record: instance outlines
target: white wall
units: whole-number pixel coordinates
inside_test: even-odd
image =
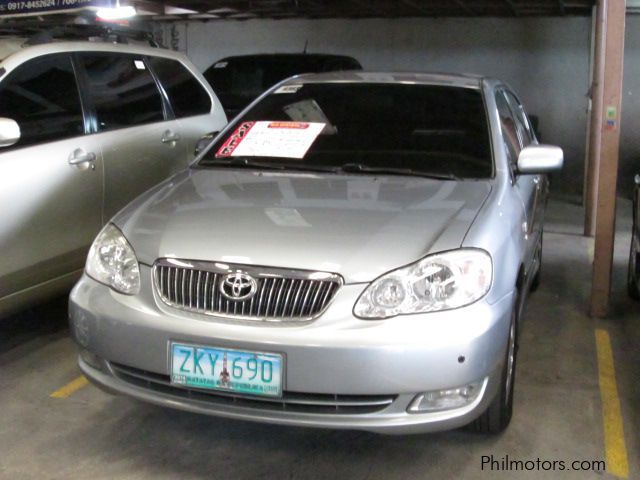
[[[173,26],[174,41],[202,70],[224,56],[252,53],[300,52],[308,40],[308,51],[345,54],[355,56],[367,70],[409,70],[477,73],[497,77],[509,83],[520,95],[528,111],[539,116],[543,140],[564,147],[566,162],[562,173],[554,176],[554,190],[577,194],[582,189],[587,105],[591,19],[584,17],[563,18],[497,19],[391,19],[269,20],[194,22]],[[623,115],[622,172],[634,170],[633,161],[640,152],[640,142],[635,140],[635,125],[640,114],[640,78],[637,74],[640,44],[640,23],[640,17],[629,17],[627,28],[627,58]],[[164,25],[163,32],[165,44],[171,45],[171,25]]]

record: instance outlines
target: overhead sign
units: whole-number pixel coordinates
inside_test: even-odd
[[[111,7],[115,4],[114,0],[0,0],[0,16],[5,17],[9,16],[38,15],[52,13],[60,13],[88,8],[98,8]]]

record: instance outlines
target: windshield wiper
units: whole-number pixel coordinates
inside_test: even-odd
[[[303,163],[298,164],[286,163],[279,163],[272,161],[263,161],[255,160],[250,157],[230,157],[223,159],[215,159],[201,162],[202,166],[255,169],[264,170],[299,171],[337,173],[358,173],[381,174],[412,176],[442,180],[459,180],[459,178],[452,174],[445,174],[425,172],[408,168],[386,167],[374,167],[359,163],[348,163],[338,166],[333,166],[311,165]]]
[[[400,175],[413,176],[443,180],[459,180],[459,178],[453,174],[441,173],[435,173],[425,172],[408,168],[386,167],[374,167],[359,163],[347,163],[340,166],[340,171],[347,173],[362,173],[383,174]]]
[[[266,170],[278,170],[322,172],[335,172],[337,168],[331,167],[325,167],[313,165],[303,164],[277,163],[272,161],[262,161],[254,160],[249,157],[234,157],[226,159],[217,159],[205,161],[201,163],[204,166],[224,167],[235,168],[242,168]]]
[[[281,165],[270,162],[255,161],[245,157],[234,157],[232,158],[218,159],[203,161],[201,165],[206,166],[225,167],[234,168],[247,168],[251,169],[254,168],[280,170],[284,168]]]

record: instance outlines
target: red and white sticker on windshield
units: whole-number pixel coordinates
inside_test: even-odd
[[[326,123],[315,122],[268,121],[243,122],[227,139],[216,154],[216,158],[225,157],[245,156],[254,157],[278,157],[302,159],[315,140],[325,127]]]

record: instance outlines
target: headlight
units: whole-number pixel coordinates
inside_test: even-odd
[[[98,235],[90,249],[86,265],[86,273],[95,280],[109,286],[118,292],[131,295],[138,293],[140,288],[140,277],[138,261],[132,248],[120,230],[112,224],[108,224]]]
[[[381,319],[403,314],[423,313],[458,308],[475,302],[487,293],[492,281],[492,259],[486,251],[475,249],[460,249],[426,257],[415,263],[388,273],[373,281],[361,295],[355,305],[354,310],[355,316],[366,319]]]

